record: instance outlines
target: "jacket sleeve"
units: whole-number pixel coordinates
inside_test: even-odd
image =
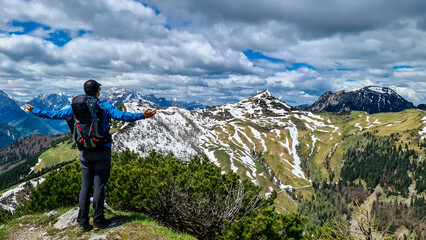
[[[106,102],[102,102],[100,105],[105,109],[108,116],[109,117],[118,120],[126,122],[130,122],[142,119],[144,119],[144,117],[143,113],[136,113],[124,112],[117,109],[117,108]]]
[[[33,109],[32,114],[36,115],[35,116],[52,119],[66,119],[69,117],[73,116],[72,108],[70,107],[67,108],[62,110],[53,110],[51,111],[47,110],[43,110],[36,108]]]

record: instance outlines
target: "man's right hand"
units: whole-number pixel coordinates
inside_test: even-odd
[[[30,112],[32,112],[34,108],[35,107],[29,104],[25,104],[26,109]]]
[[[152,117],[156,114],[156,110],[154,109],[155,110],[146,109],[143,113],[145,119],[148,118]]]

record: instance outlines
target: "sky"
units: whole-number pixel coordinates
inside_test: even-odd
[[[88,79],[96,79],[107,89],[113,87],[132,89],[140,92],[182,101],[197,101],[206,105],[215,105],[234,102],[251,96],[262,90],[269,89],[273,95],[292,105],[312,103],[324,92],[342,90],[351,91],[370,85],[389,87],[414,104],[426,103],[426,1],[368,0],[347,1],[337,0],[155,0],[138,1],[132,0],[69,0],[65,1],[49,0],[0,0],[0,90],[21,101],[27,100],[37,95],[61,92],[71,95],[81,93],[83,84]]]

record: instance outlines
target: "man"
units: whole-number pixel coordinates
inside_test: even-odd
[[[93,201],[94,213],[93,222],[94,230],[107,227],[112,222],[108,219],[105,219],[104,214],[105,186],[110,175],[111,163],[111,148],[112,140],[105,142],[103,147],[92,149],[85,149],[80,152],[81,177],[82,183],[79,199],[79,213],[77,221],[81,230],[90,230],[89,218],[90,194],[93,184],[94,186]],[[105,102],[99,102],[103,129],[105,133],[109,133],[110,128],[108,120],[113,119],[129,122],[152,117],[156,114],[156,110],[147,109],[142,113],[132,113],[120,111],[109,103]],[[51,111],[41,110],[26,103],[27,110],[40,117],[54,119],[66,119],[73,116],[72,106],[63,110]],[[84,83],[84,90],[87,95],[96,99],[100,96],[101,86],[97,81],[90,79]]]

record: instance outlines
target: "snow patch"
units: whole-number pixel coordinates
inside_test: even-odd
[[[250,126],[248,126],[251,131],[256,139],[259,139],[261,143],[264,150],[262,151],[265,152],[267,151],[267,148],[265,142],[261,137],[261,135],[257,130]]]
[[[19,185],[15,188],[9,190],[3,193],[3,194],[0,198],[0,208],[13,212],[14,212],[16,208],[20,203],[18,203],[17,198],[18,194],[25,189],[24,187],[27,182],[24,182]],[[45,181],[45,178],[40,178],[38,179],[29,181],[32,186],[35,187]],[[27,201],[29,196],[25,196]]]
[[[297,146],[299,145],[298,136],[298,131],[295,125],[290,121],[289,120],[290,125],[289,127],[290,135],[292,139],[292,148],[294,164],[291,166],[293,167],[292,172],[294,175],[304,179],[306,179],[306,177],[305,177],[301,167],[301,160],[297,153]]]
[[[419,132],[420,137],[421,135],[421,139],[426,139],[426,126],[420,131]],[[424,125],[425,124],[426,124],[426,117],[425,115],[422,119]]]
[[[33,172],[35,167],[39,165],[41,163],[42,159],[39,158],[37,164],[36,162],[36,166],[35,164],[34,166],[30,168],[30,170],[29,174]]]

